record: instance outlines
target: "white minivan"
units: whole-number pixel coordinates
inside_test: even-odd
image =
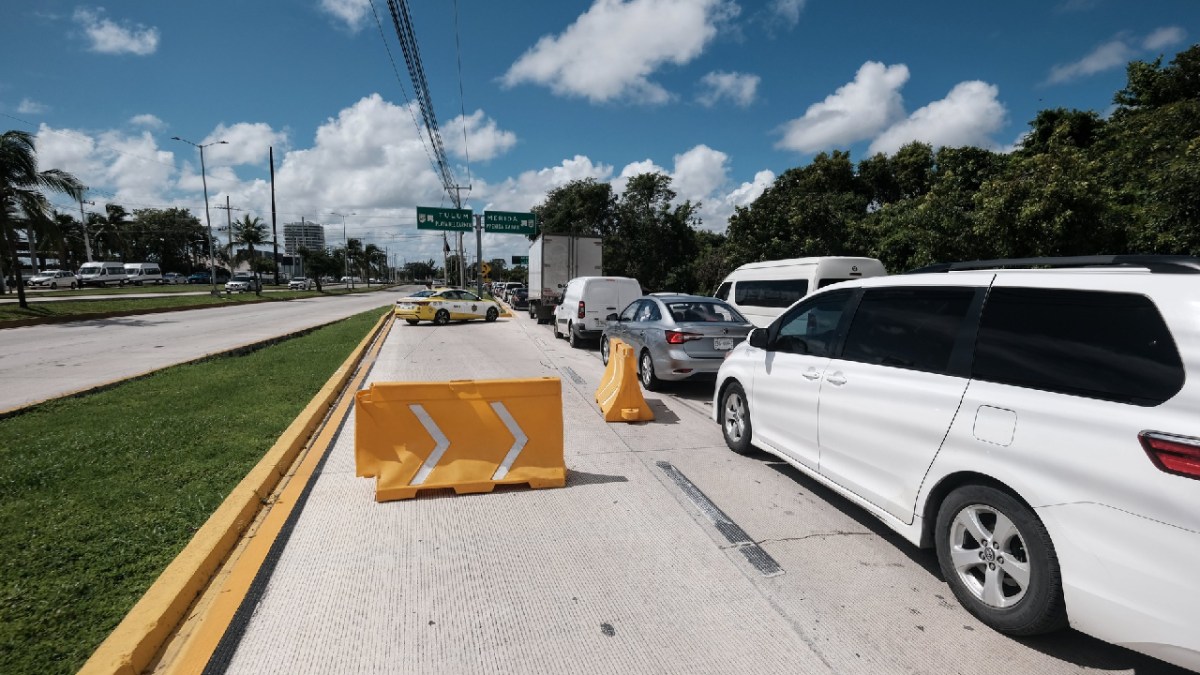
[[[142,286],[144,284],[163,284],[163,277],[161,269],[158,263],[126,263],[124,266],[126,277],[126,283]]]
[[[567,337],[572,347],[580,347],[583,340],[598,340],[607,324],[606,316],[618,312],[643,294],[640,284],[636,279],[624,277],[585,276],[571,279],[564,290],[563,301],[555,310],[554,333],[556,337]]]
[[[749,263],[738,267],[725,278],[714,295],[732,305],[758,327],[766,327],[785,309],[804,296],[832,284],[848,280],[887,275],[883,264],[875,258],[826,256],[787,259]]]
[[[124,285],[126,281],[126,274],[124,264],[120,262],[89,262],[82,265],[79,270],[80,286],[95,286],[102,287],[110,285]]]

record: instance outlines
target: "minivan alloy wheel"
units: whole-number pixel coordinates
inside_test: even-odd
[[[750,454],[751,448],[752,428],[749,411],[749,406],[743,389],[740,384],[735,381],[727,385],[722,394],[720,402],[720,415],[719,419],[726,444],[730,449],[739,454]]]

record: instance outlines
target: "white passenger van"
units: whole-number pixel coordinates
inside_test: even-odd
[[[555,308],[554,333],[556,337],[567,337],[572,347],[580,347],[583,340],[598,340],[607,324],[606,316],[619,312],[643,294],[640,284],[636,279],[621,277],[584,276],[571,279],[564,290],[562,303]]]
[[[740,266],[728,275],[717,289],[715,296],[734,306],[748,319],[758,327],[768,327],[782,311],[804,296],[832,284],[853,279],[887,275],[883,264],[875,258],[826,256],[788,259],[750,263]]]
[[[126,275],[124,264],[120,262],[89,262],[84,264],[79,268],[80,286],[92,286],[104,287],[110,285],[125,285]]]
[[[126,283],[134,284],[140,286],[144,284],[159,284],[163,283],[163,279],[162,272],[158,263],[126,263],[124,266],[126,277]]]

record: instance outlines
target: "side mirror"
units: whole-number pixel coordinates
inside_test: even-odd
[[[768,330],[763,328],[755,328],[748,334],[748,341],[751,347],[764,349],[768,348],[769,338]]]
[[[605,317],[606,321],[619,321],[619,315],[615,313],[610,313]]]

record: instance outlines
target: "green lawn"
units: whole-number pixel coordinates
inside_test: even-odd
[[[30,412],[0,421],[0,673],[73,673],[80,667],[244,475],[253,467],[378,320],[383,307],[248,354],[175,367],[97,394],[45,404]]]

